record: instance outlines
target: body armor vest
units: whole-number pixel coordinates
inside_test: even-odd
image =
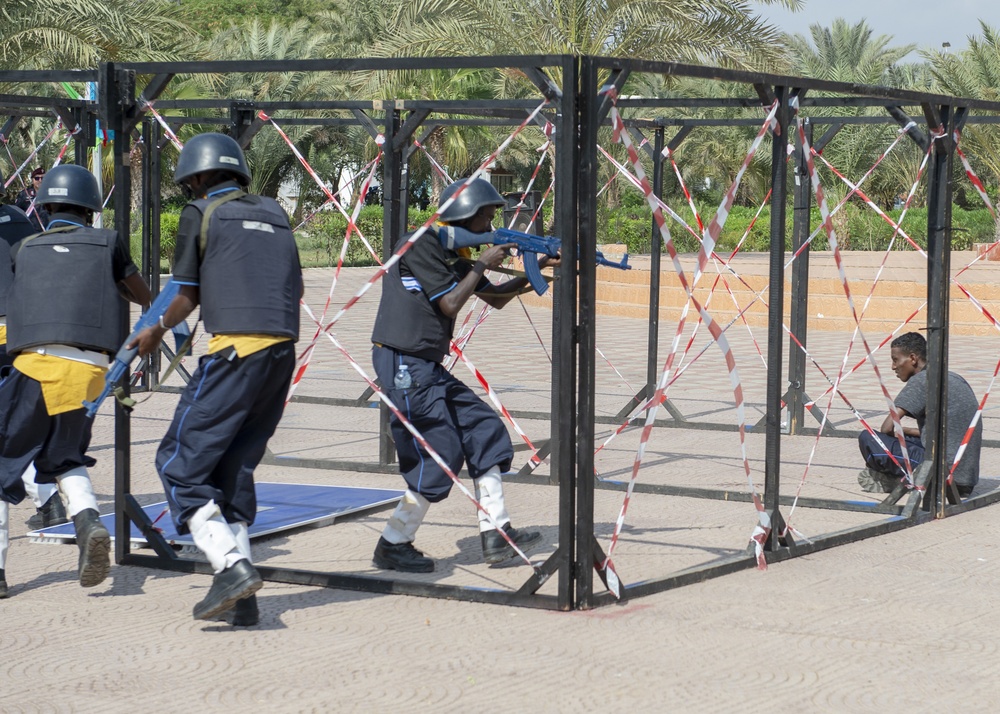
[[[373,329],[372,341],[411,355],[437,362],[443,361],[449,353],[454,321],[442,313],[423,292],[410,292],[404,287],[400,271],[400,262],[397,261],[387,272],[382,282],[382,295]],[[438,241],[429,232],[417,240]],[[404,241],[412,234],[406,234]]]
[[[23,242],[16,254],[14,279],[8,298],[9,305],[7,350],[11,353],[46,344],[59,344],[114,354],[122,341],[122,319],[123,301],[118,293],[113,273],[113,259],[117,238],[116,232],[89,227],[81,227],[66,231],[44,232]]]
[[[15,207],[6,205],[0,205],[0,318],[7,315],[7,298],[8,292],[13,282],[13,268],[10,250],[22,240],[36,232],[35,227],[21,210]]]
[[[215,204],[209,216],[207,234],[198,238],[205,241],[200,268],[200,292],[201,314],[206,330],[213,334],[263,334],[298,338],[301,273],[295,241],[285,213],[275,200],[254,195],[246,195],[237,199]],[[202,214],[219,198],[193,201]]]

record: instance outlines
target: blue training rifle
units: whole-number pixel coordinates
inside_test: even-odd
[[[112,394],[117,394],[120,389],[119,383],[126,374],[137,353],[137,348],[128,348],[129,344],[145,329],[157,325],[161,316],[165,314],[168,307],[179,291],[179,285],[170,279],[162,288],[160,292],[147,311],[140,316],[131,333],[120,348],[115,356],[113,363],[108,370],[105,377],[105,385],[99,396],[93,401],[83,401],[87,417],[93,418],[103,401]],[[186,327],[186,323],[181,323]]]
[[[528,281],[537,294],[541,295],[545,293],[548,286],[539,266],[538,259],[540,254],[550,257],[558,257],[561,244],[560,239],[555,237],[543,237],[506,228],[498,228],[486,233],[475,233],[457,226],[436,226],[438,237],[444,247],[453,250],[458,248],[473,247],[488,243],[501,245],[513,244],[522,260]],[[597,264],[624,270],[631,270],[626,252],[620,264],[606,259],[601,252],[596,252]]]

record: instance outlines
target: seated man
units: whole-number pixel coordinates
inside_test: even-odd
[[[891,344],[891,362],[894,373],[905,384],[894,401],[900,417],[911,417],[917,420],[918,429],[904,428],[904,435],[911,468],[915,469],[924,457],[924,428],[927,404],[926,340],[920,333],[910,332],[897,337]],[[906,473],[901,467],[905,462],[899,442],[894,433],[892,417],[887,415],[877,437],[864,430],[859,436],[859,446],[867,467],[858,474],[859,485],[867,492],[890,492]],[[946,464],[949,469],[978,408],[978,402],[972,389],[964,379],[953,372],[949,372],[947,386],[947,429]],[[960,495],[965,497],[971,494],[979,479],[979,469],[983,422],[979,421],[963,455],[954,472],[954,482]],[[895,457],[898,467],[887,454],[887,449]]]

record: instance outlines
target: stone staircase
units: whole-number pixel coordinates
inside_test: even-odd
[[[742,315],[751,326],[767,325],[768,258],[766,254],[738,255],[730,264],[737,275],[711,263],[693,292],[720,324],[727,324],[749,305]],[[916,329],[926,325],[926,309],[921,307],[926,299],[926,261],[917,253],[900,252],[890,254],[864,314],[862,325],[867,333],[886,335],[917,311],[909,325]],[[811,253],[808,304],[808,325],[810,330],[853,331],[855,322],[831,253],[827,251]],[[597,309],[599,314],[644,319],[648,317],[649,256],[629,256],[633,270],[625,271],[597,266]],[[980,260],[956,279],[1000,321],[1000,265]],[[843,253],[845,270],[855,304],[860,314],[885,254],[858,251]],[[953,283],[951,288],[950,327],[952,334],[981,335],[995,334],[996,329]],[[687,299],[670,259],[665,256],[662,264],[660,298],[660,320],[669,323],[678,321]],[[970,264],[977,256],[971,251],[952,253],[952,276]],[[785,271],[785,324],[790,314],[790,269]],[[680,258],[689,281],[693,276],[696,256],[685,255]],[[551,305],[550,296],[526,295],[528,304]],[[613,246],[603,246],[605,256],[613,260],[621,259]],[[763,300],[754,301],[757,293],[762,293]],[[692,309],[688,319],[698,319]]]

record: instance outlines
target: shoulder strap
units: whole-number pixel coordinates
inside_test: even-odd
[[[214,200],[206,206],[201,223],[199,237],[199,258],[203,258],[207,247],[208,237],[208,232],[210,219],[216,208],[230,201],[249,195],[241,190],[233,190]]]
[[[13,255],[16,256],[24,245],[28,242],[42,236],[63,232],[67,232],[79,228],[79,226],[71,225],[67,225],[46,230],[42,232],[27,237],[20,241],[16,246]]]

